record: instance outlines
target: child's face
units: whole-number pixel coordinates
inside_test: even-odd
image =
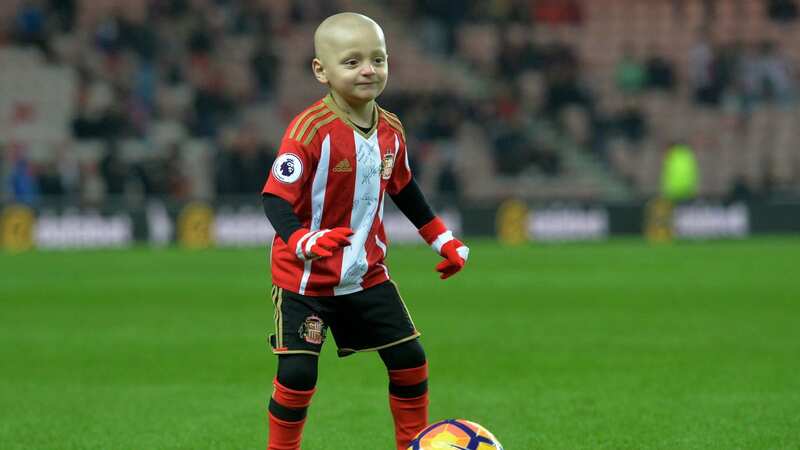
[[[385,87],[388,75],[388,63],[385,42],[381,31],[377,27],[365,25],[346,29],[340,29],[330,34],[320,55],[321,65],[315,65],[315,75],[319,81],[327,84],[350,104],[363,104],[373,100],[380,95]]]

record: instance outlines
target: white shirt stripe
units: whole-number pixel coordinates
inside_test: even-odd
[[[330,156],[330,135],[327,135],[322,142],[321,148],[320,159],[314,177],[312,187],[312,218],[310,226],[310,231],[315,231],[320,229],[323,212]],[[312,260],[309,260],[304,262],[304,270],[299,288],[299,294],[305,294],[306,286],[311,273]]]
[[[356,176],[350,227],[354,232],[350,239],[351,245],[344,248],[340,280],[339,285],[334,288],[334,295],[343,295],[361,290],[362,276],[367,273],[368,265],[366,246],[370,230],[380,205],[381,157],[378,139],[378,133],[374,132],[368,140],[363,138],[359,133],[353,130],[356,152]]]
[[[384,257],[387,255],[387,247],[380,239],[376,233],[375,237],[376,243],[383,253]]]
[[[383,268],[385,274],[387,278],[389,278],[388,267],[387,269],[386,265],[379,263],[378,265]]]
[[[385,259],[387,252],[387,248],[386,244],[381,241],[377,234],[375,236],[376,243],[377,245],[381,250]],[[386,274],[387,278],[389,277],[388,268],[383,264],[379,263],[378,265],[383,268],[385,274]]]
[[[406,168],[410,173],[410,166],[408,156],[408,150],[406,147],[406,150],[404,154],[404,163]],[[400,145],[398,137],[395,134],[395,157],[399,151],[399,147]]]

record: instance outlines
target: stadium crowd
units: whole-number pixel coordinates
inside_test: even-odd
[[[654,172],[643,169],[646,150],[686,139],[701,150],[708,140],[675,123],[710,114],[715,124],[728,119],[746,125],[763,108],[796,115],[797,55],[788,56],[785,42],[764,31],[742,39],[718,33],[722,7],[740,8],[743,1],[661,1],[672,23],[687,23],[683,31],[693,39],[681,56],[656,40],[645,42],[621,32],[607,42],[594,42],[600,22],[595,3],[576,0],[501,0],[485,1],[411,0],[402,2],[213,0],[141,0],[135,1],[23,0],[0,5],[0,51],[34,48],[44,65],[67,66],[75,73],[67,139],[48,143],[44,155],[32,157],[25,139],[3,139],[2,196],[30,202],[41,196],[70,196],[95,203],[110,195],[164,196],[176,200],[259,193],[281,136],[277,133],[302,104],[292,93],[300,89],[313,98],[324,90],[313,91],[308,45],[294,41],[298,29],[308,30],[333,11],[362,10],[386,21],[391,46],[402,40],[410,50],[392,53],[392,77],[380,103],[403,118],[414,157],[415,170],[426,188],[442,198],[462,200],[468,180],[482,167],[493,178],[517,181],[527,178],[555,182],[564,198],[576,194],[569,190],[585,172],[598,172],[603,178],[624,180],[634,196],[647,192]],[[763,19],[796,30],[797,8],[792,0],[758,2]],[[434,84],[403,82],[415,65],[444,74]],[[738,171],[723,179],[708,195],[720,195],[743,186]],[[796,187],[800,174],[795,157],[784,181]],[[84,142],[94,142],[95,159],[75,156]],[[762,189],[769,174],[745,182],[752,190]],[[463,148],[465,141],[479,147],[477,160]]]

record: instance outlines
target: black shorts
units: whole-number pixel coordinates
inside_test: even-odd
[[[387,281],[365,290],[345,295],[315,297],[302,295],[272,286],[272,298],[275,309],[275,333],[269,336],[269,342],[274,354],[308,354],[319,355],[329,328],[338,347],[338,355],[342,357],[358,352],[379,350],[414,339],[420,335],[415,326],[394,282]]]

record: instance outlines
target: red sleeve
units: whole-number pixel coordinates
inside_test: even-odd
[[[412,177],[405,141],[402,136],[396,135],[395,142],[396,149],[395,160],[395,166],[392,172],[392,175],[386,188],[386,192],[391,195],[395,195],[398,193],[411,181]]]
[[[312,172],[312,166],[315,162],[309,146],[305,146],[295,140],[284,137],[276,158],[262,192],[272,194],[282,198],[294,205],[300,197]]]

